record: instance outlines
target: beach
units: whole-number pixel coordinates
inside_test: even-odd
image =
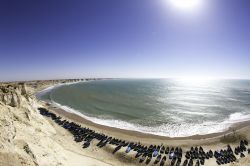
[[[187,82],[176,79],[113,79],[111,80],[105,80],[78,82],[72,84],[56,85],[56,87],[47,89],[37,94],[37,98],[42,101],[49,103],[68,112],[76,114],[92,122],[105,126],[155,135],[169,137],[186,137],[196,135],[206,135],[226,131],[230,127],[234,128],[236,124],[242,123],[250,120],[249,93],[250,81],[232,80],[214,80],[192,85]]]
[[[250,123],[246,122],[235,124],[234,127],[227,131],[220,133],[216,133],[205,135],[198,135],[187,137],[167,137],[148,134],[133,131],[114,128],[96,124],[77,115],[66,111],[54,106],[36,99],[35,94],[44,89],[57,84],[68,82],[59,80],[60,81],[41,81],[27,82],[26,85],[30,99],[22,105],[27,106],[31,103],[35,106],[32,111],[33,121],[37,122],[29,127],[32,128],[40,128],[44,127],[45,131],[42,129],[36,129],[33,133],[25,132],[25,126],[18,124],[19,128],[18,127],[22,139],[30,145],[32,153],[35,157],[36,165],[62,165],[73,166],[85,164],[84,165],[140,165],[145,165],[147,164],[140,163],[133,157],[137,154],[135,152],[125,153],[126,148],[122,148],[116,154],[111,154],[115,147],[115,146],[109,144],[103,148],[99,148],[95,145],[98,143],[96,140],[92,141],[89,148],[83,149],[82,147],[82,143],[76,143],[71,133],[59,126],[52,120],[49,118],[44,117],[40,115],[38,110],[34,110],[34,108],[42,107],[71,122],[74,122],[95,131],[95,132],[104,133],[109,136],[128,141],[136,142],[148,146],[152,144],[174,147],[180,147],[183,149],[184,153],[191,148],[189,147],[202,146],[205,151],[212,150],[219,150],[227,147],[228,143],[233,148],[239,144],[239,141],[243,139],[250,140]],[[246,155],[246,157],[238,159],[233,163],[226,165],[249,165],[250,161],[249,155]],[[205,165],[217,165],[215,159],[213,158],[206,161]],[[1,157],[2,161],[6,166],[11,157]],[[40,150],[39,144],[43,145],[44,150],[48,151],[46,155],[42,154]],[[42,130],[43,137],[43,141],[38,141],[41,136],[39,131]],[[167,159],[165,165],[170,165],[170,160]],[[50,135],[46,132],[51,130]],[[3,103],[0,107],[5,107]],[[149,165],[154,165],[152,161]],[[14,145],[15,148],[19,143]],[[42,127],[39,127],[42,122]],[[14,108],[21,110],[20,108]],[[32,138],[38,138],[33,140]]]
[[[86,126],[98,132],[104,133],[113,137],[117,138],[121,138],[125,140],[129,141],[133,140],[135,142],[139,142],[146,145],[155,144],[161,145],[162,144],[170,146],[179,146],[187,150],[192,146],[201,146],[205,149],[220,150],[218,149],[226,147],[229,142],[231,146],[236,145],[240,139],[245,139],[250,140],[250,133],[249,135],[250,128],[250,121],[244,122],[240,122],[232,126],[229,130],[222,132],[204,135],[196,135],[188,137],[168,137],[160,136],[133,131],[126,130],[105,126],[94,123],[84,118],[73,113],[68,112],[62,109],[44,102],[43,106],[49,110],[65,118],[75,122],[84,126]],[[241,163],[244,165],[249,162],[249,157],[244,159],[239,160],[239,166]],[[215,161],[211,160],[209,165],[217,165]],[[127,165],[125,163],[120,163]]]

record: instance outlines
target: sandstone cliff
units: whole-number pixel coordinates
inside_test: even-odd
[[[64,153],[64,149],[57,143],[53,140],[53,136],[56,132],[54,128],[50,125],[48,121],[41,116],[37,111],[37,105],[36,100],[29,97],[25,84],[21,83],[16,83],[12,84],[0,84],[0,166],[22,166],[63,165],[66,158]]]

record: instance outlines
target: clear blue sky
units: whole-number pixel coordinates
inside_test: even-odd
[[[165,0],[0,0],[0,80],[12,80],[43,79],[85,77],[162,77],[185,76],[198,76],[244,78],[250,78],[250,0],[204,0],[204,5],[200,6],[200,10],[185,11],[172,6]]]

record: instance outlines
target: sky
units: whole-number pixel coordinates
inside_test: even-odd
[[[68,78],[101,77],[121,77],[138,78],[145,77],[149,78],[174,77],[203,77],[226,78],[250,78],[250,0],[201,0],[200,4],[187,9],[174,4],[174,2],[182,0],[21,0],[0,0],[0,80],[3,81]]]

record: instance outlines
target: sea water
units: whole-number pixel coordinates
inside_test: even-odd
[[[112,80],[102,80],[86,82],[81,82],[73,84],[67,84],[54,87],[41,92],[36,96],[40,99],[58,106],[62,108],[66,111],[70,111],[96,123],[108,126],[158,135],[164,136],[175,137],[189,136],[198,134],[200,135],[213,133],[223,131],[227,129],[235,123],[250,120],[250,80],[207,80],[199,81],[176,79],[114,79]]]

